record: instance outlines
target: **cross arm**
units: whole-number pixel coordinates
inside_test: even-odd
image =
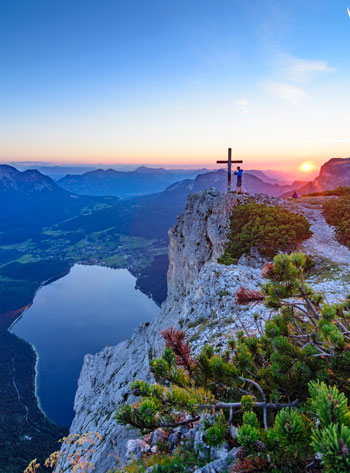
[[[226,164],[230,161],[226,160],[219,160],[218,159],[217,164]],[[241,160],[232,160],[231,163],[243,163],[243,161]]]

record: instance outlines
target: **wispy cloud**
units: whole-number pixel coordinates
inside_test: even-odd
[[[248,101],[245,99],[240,99],[236,101],[236,105],[239,110],[240,110],[243,115],[247,115],[249,111],[248,105]]]
[[[295,105],[302,100],[307,96],[306,92],[298,86],[286,82],[272,81],[268,81],[263,84],[263,88],[265,92],[274,97],[288,102]]]
[[[336,69],[330,67],[326,61],[320,60],[310,60],[298,58],[284,53],[278,55],[275,61],[275,70],[272,78],[263,82],[263,88],[265,92],[275,97],[288,102],[294,105],[307,97],[307,91],[300,85],[309,83],[317,74],[334,72]]]
[[[285,54],[283,54],[280,59],[282,67],[284,71],[285,78],[292,82],[303,83],[310,81],[317,73],[327,72],[328,73],[336,71],[334,68],[330,67],[326,61],[318,60],[310,60],[302,59]]]

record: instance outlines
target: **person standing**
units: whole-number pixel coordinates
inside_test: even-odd
[[[236,193],[242,193],[242,179],[243,169],[242,169],[238,166],[236,171],[234,173],[237,177],[236,189]]]

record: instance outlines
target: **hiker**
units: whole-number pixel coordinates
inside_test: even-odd
[[[238,165],[237,167],[237,171],[233,172],[235,173],[233,174],[237,176],[236,190],[236,193],[242,193],[242,179],[243,169],[241,169]]]
[[[295,191],[293,194],[292,198],[294,199],[298,199],[299,197],[298,193]]]

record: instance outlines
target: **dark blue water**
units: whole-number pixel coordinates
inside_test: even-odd
[[[84,355],[88,353],[94,354],[107,345],[114,345],[130,336],[139,323],[152,320],[159,313],[159,307],[150,299],[140,291],[135,289],[135,278],[125,269],[114,270],[109,268],[94,266],[75,265],[68,275],[40,289],[35,298],[33,304],[13,326],[11,331],[34,345],[39,357],[37,383],[37,392],[42,409],[50,419],[59,424],[69,426],[73,417],[73,402]]]

